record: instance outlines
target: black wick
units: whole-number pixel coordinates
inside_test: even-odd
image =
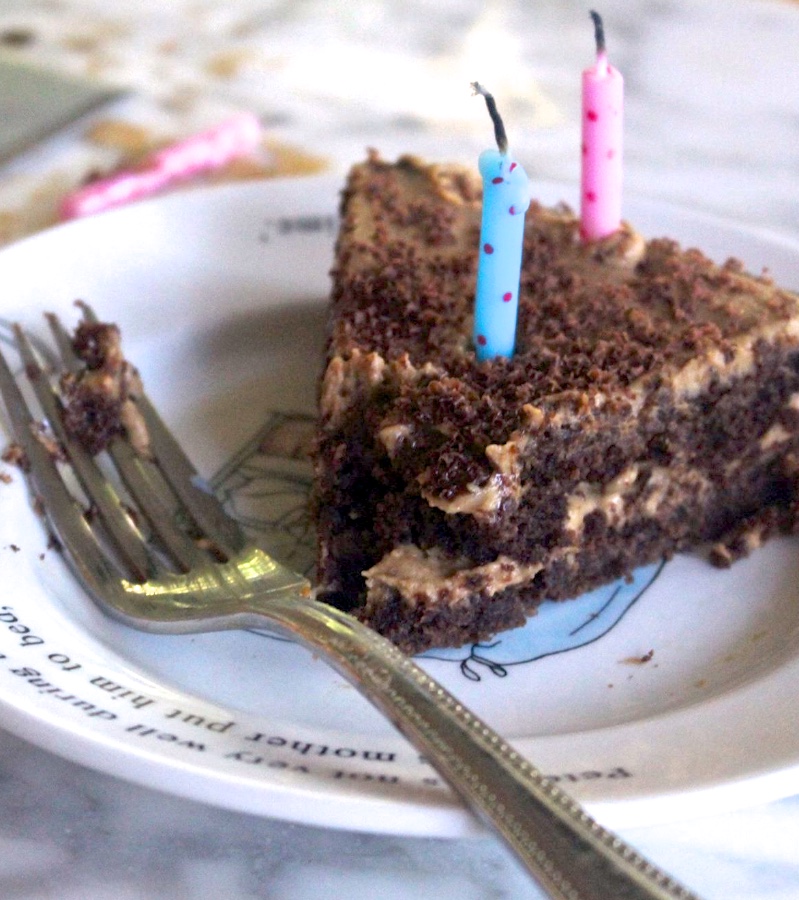
[[[489,114],[493,123],[496,141],[498,147],[501,154],[506,154],[508,147],[508,141],[503,122],[497,109],[495,101],[492,95],[488,92],[477,82],[472,82],[471,85],[474,95],[480,95],[484,97]]]
[[[594,23],[596,46],[598,55],[606,51],[604,28],[602,18],[596,11],[591,10],[590,15]]]

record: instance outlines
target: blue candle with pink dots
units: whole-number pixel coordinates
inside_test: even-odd
[[[525,213],[530,204],[530,183],[525,171],[509,152],[505,130],[493,97],[476,82],[471,85],[475,93],[483,96],[494,126],[497,148],[484,151],[479,158],[479,168],[483,181],[482,217],[474,316],[474,342],[477,359],[481,361],[498,357],[511,357],[515,350]]]

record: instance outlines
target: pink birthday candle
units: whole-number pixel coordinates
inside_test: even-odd
[[[598,13],[591,11],[595,27],[597,54],[595,64],[582,73],[582,167],[581,190],[581,237],[586,241],[601,239],[617,231],[621,221],[623,102],[623,78],[616,68],[610,65],[607,58],[602,21]]]
[[[153,194],[167,186],[170,180],[166,174],[156,169],[143,169],[122,172],[107,178],[99,179],[66,195],[61,202],[60,217],[63,221],[101,212]]]
[[[255,115],[244,112],[231,117],[210,129],[169,146],[147,158],[140,167],[97,180],[67,195],[61,203],[61,218],[65,220],[100,212],[153,194],[176,182],[219,168],[234,159],[250,152],[258,145],[262,136],[261,124]]]
[[[261,125],[257,117],[250,113],[245,112],[229,118],[213,128],[172,145],[154,154],[151,159],[154,167],[169,173],[173,177],[179,179],[186,178],[198,173],[219,168],[231,160],[250,152],[260,141],[262,133]]]

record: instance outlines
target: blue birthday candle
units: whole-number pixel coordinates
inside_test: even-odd
[[[472,89],[484,97],[494,125],[498,149],[485,150],[479,157],[479,168],[483,181],[483,199],[473,335],[477,358],[482,361],[498,356],[511,357],[515,349],[515,343],[524,228],[524,215],[530,204],[530,185],[528,177],[521,165],[509,153],[504,128],[491,95],[475,82]]]

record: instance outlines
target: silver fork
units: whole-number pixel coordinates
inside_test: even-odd
[[[151,632],[184,633],[267,627],[311,649],[345,677],[417,747],[473,812],[503,839],[543,889],[559,900],[676,900],[696,897],[588,816],[576,802],[545,778],[511,746],[387,640],[344,613],[313,599],[310,583],[252,544],[209,492],[146,396],[136,400],[149,432],[152,460],[139,454],[122,437],[114,440],[108,451],[123,486],[159,542],[145,539],[139,518],[131,515],[126,501],[98,462],[63,430],[59,395],[26,334],[17,326],[15,335],[23,366],[45,418],[69,460],[58,462],[34,432],[41,417],[34,416],[5,359],[0,354],[0,388],[17,440],[25,451],[32,488],[42,503],[50,525],[80,582],[103,610],[133,628]],[[69,336],[55,316],[47,316],[65,369],[76,369]],[[94,511],[90,518],[61,475],[71,470]],[[91,309],[83,304],[84,318],[97,321]],[[189,533],[178,524],[190,523]]]

